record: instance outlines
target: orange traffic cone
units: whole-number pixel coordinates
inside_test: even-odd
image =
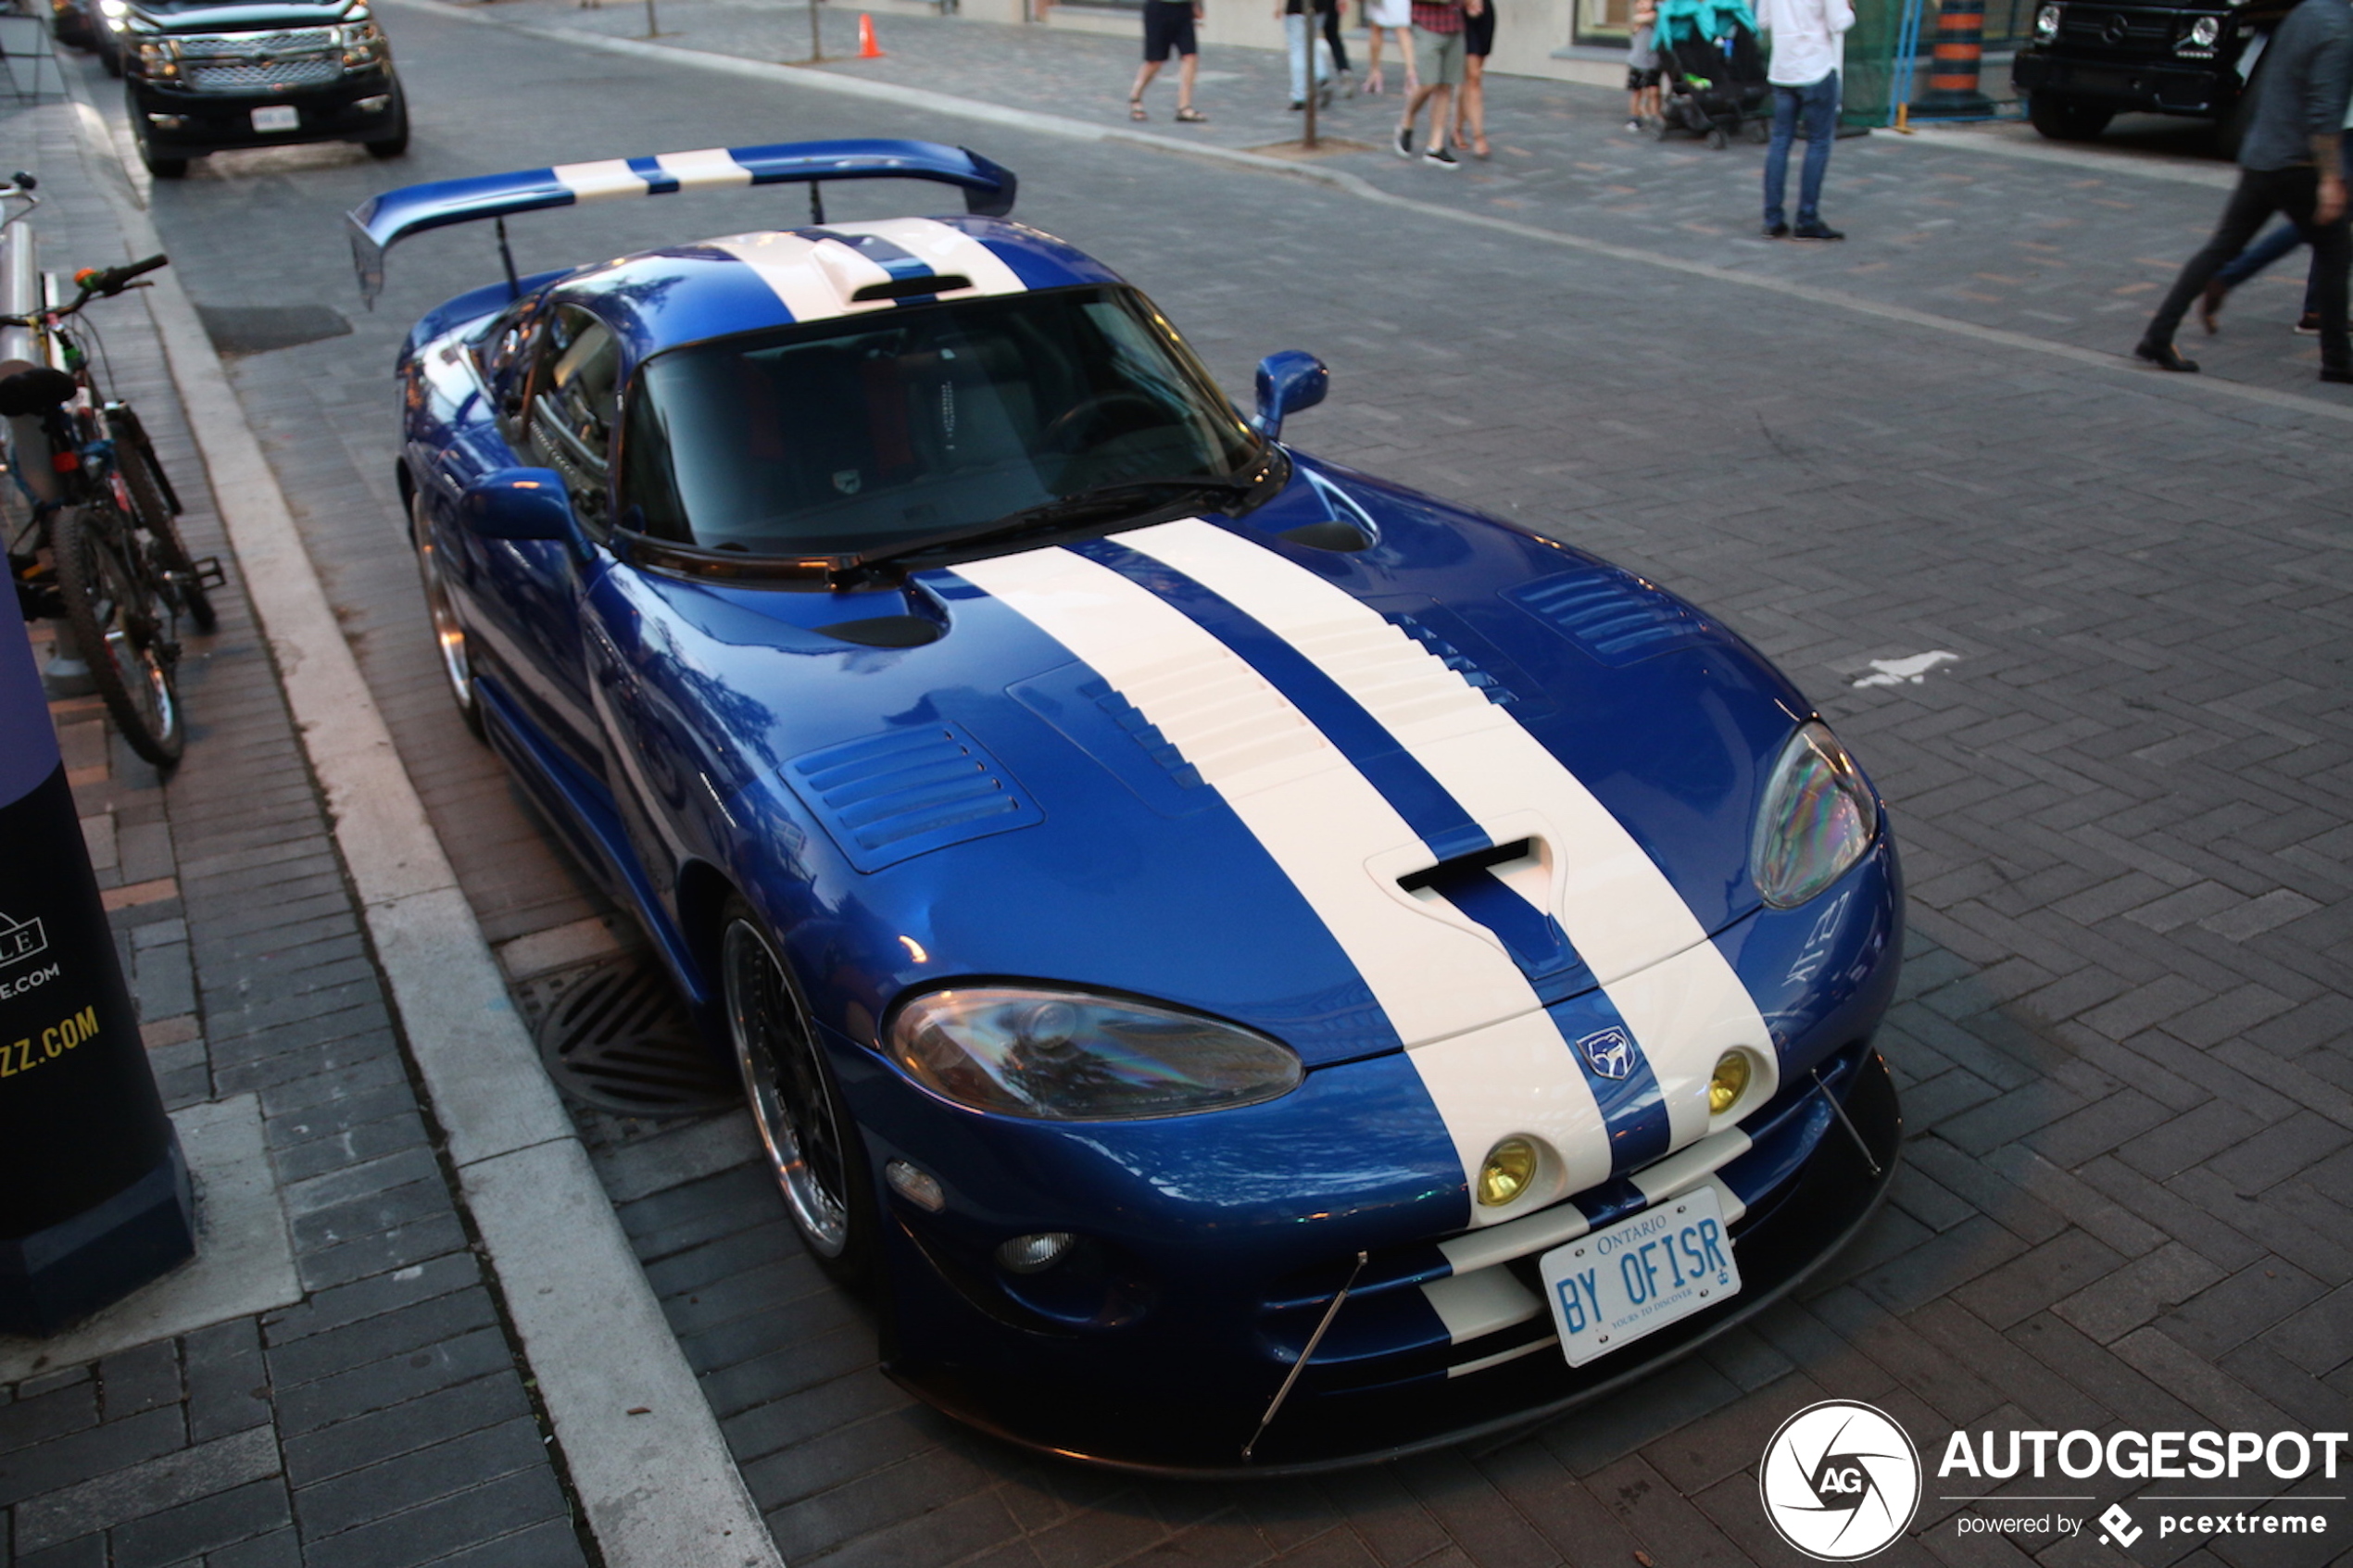
[[[873,59],[885,57],[885,52],[879,47],[871,15],[861,14],[858,26],[859,45],[858,59]]]

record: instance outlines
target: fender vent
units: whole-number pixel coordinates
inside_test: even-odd
[[[802,756],[788,765],[790,782],[854,867],[871,872],[927,851],[1041,822],[1043,813],[970,734],[953,723],[936,721]]]
[[[1507,589],[1505,596],[1574,642],[1582,650],[1605,666],[1621,667],[1720,634],[1717,626],[1681,600],[1615,567],[1595,567]]]

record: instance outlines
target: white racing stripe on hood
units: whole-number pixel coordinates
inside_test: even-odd
[[[647,195],[650,188],[646,178],[630,169],[625,159],[608,159],[590,162],[554,166],[551,171],[558,182],[573,193],[576,204],[585,204],[599,200]]]
[[[1122,533],[1119,543],[1163,561],[1249,614],[1305,656],[1369,712],[1498,841],[1523,836],[1529,813],[1545,823],[1556,866],[1551,910],[1629,1028],[1660,1083],[1668,1110],[1672,1147],[1680,1148],[1707,1130],[1706,1085],[1721,1051],[1743,1044],[1775,1060],[1770,1035],[1746,988],[1675,888],[1621,822],[1519,722],[1360,599],[1274,552],[1197,518]]]
[[[1144,587],[1111,570],[1057,546],[957,566],[957,573],[1038,625],[1106,680],[1214,785],[1327,927],[1392,1022],[1448,1128],[1468,1183],[1497,1140],[1516,1134],[1535,1136],[1561,1153],[1562,1162],[1512,1206],[1473,1211],[1472,1223],[1499,1223],[1604,1179],[1611,1169],[1606,1133],[1590,1088],[1522,972],[1491,937],[1425,917],[1367,873],[1367,859],[1417,841],[1409,824],[1290,701],[1209,633]]]

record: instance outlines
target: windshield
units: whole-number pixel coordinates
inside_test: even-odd
[[[798,556],[857,554],[997,519],[1088,490],[1138,480],[1227,479],[1257,451],[1257,440],[1171,331],[1131,289],[1090,287],[899,307],[681,348],[649,359],[636,379],[624,435],[623,489],[628,527],[703,548]]]

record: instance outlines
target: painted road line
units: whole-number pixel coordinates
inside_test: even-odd
[[[2223,397],[2353,423],[2353,405],[2231,382],[2212,375],[2173,376],[2139,364],[2126,355],[2084,348],[1825,288],[1598,240],[1390,194],[1351,173],[1145,132],[1130,131],[816,69],[728,57],[658,44],[516,22],[443,0],[384,0],[396,5],[545,40],[623,56],[879,102],[1071,140],[1129,144],[1317,183],[1370,203],[1631,264],[1649,271],[1663,270],[1762,292],[2134,379],[2153,397]],[[1961,141],[1956,136],[1937,143],[1949,148]]]
[[[448,1157],[547,1411],[573,1488],[609,1568],[782,1568],[782,1560],[535,1051],[317,577],[285,500],[186,294],[168,269],[145,296],[257,616],[263,628],[412,1058],[446,1135]],[[93,169],[93,182],[107,193],[132,255],[164,249],[127,189]],[[80,82],[69,71],[85,163],[106,164],[120,155]]]

